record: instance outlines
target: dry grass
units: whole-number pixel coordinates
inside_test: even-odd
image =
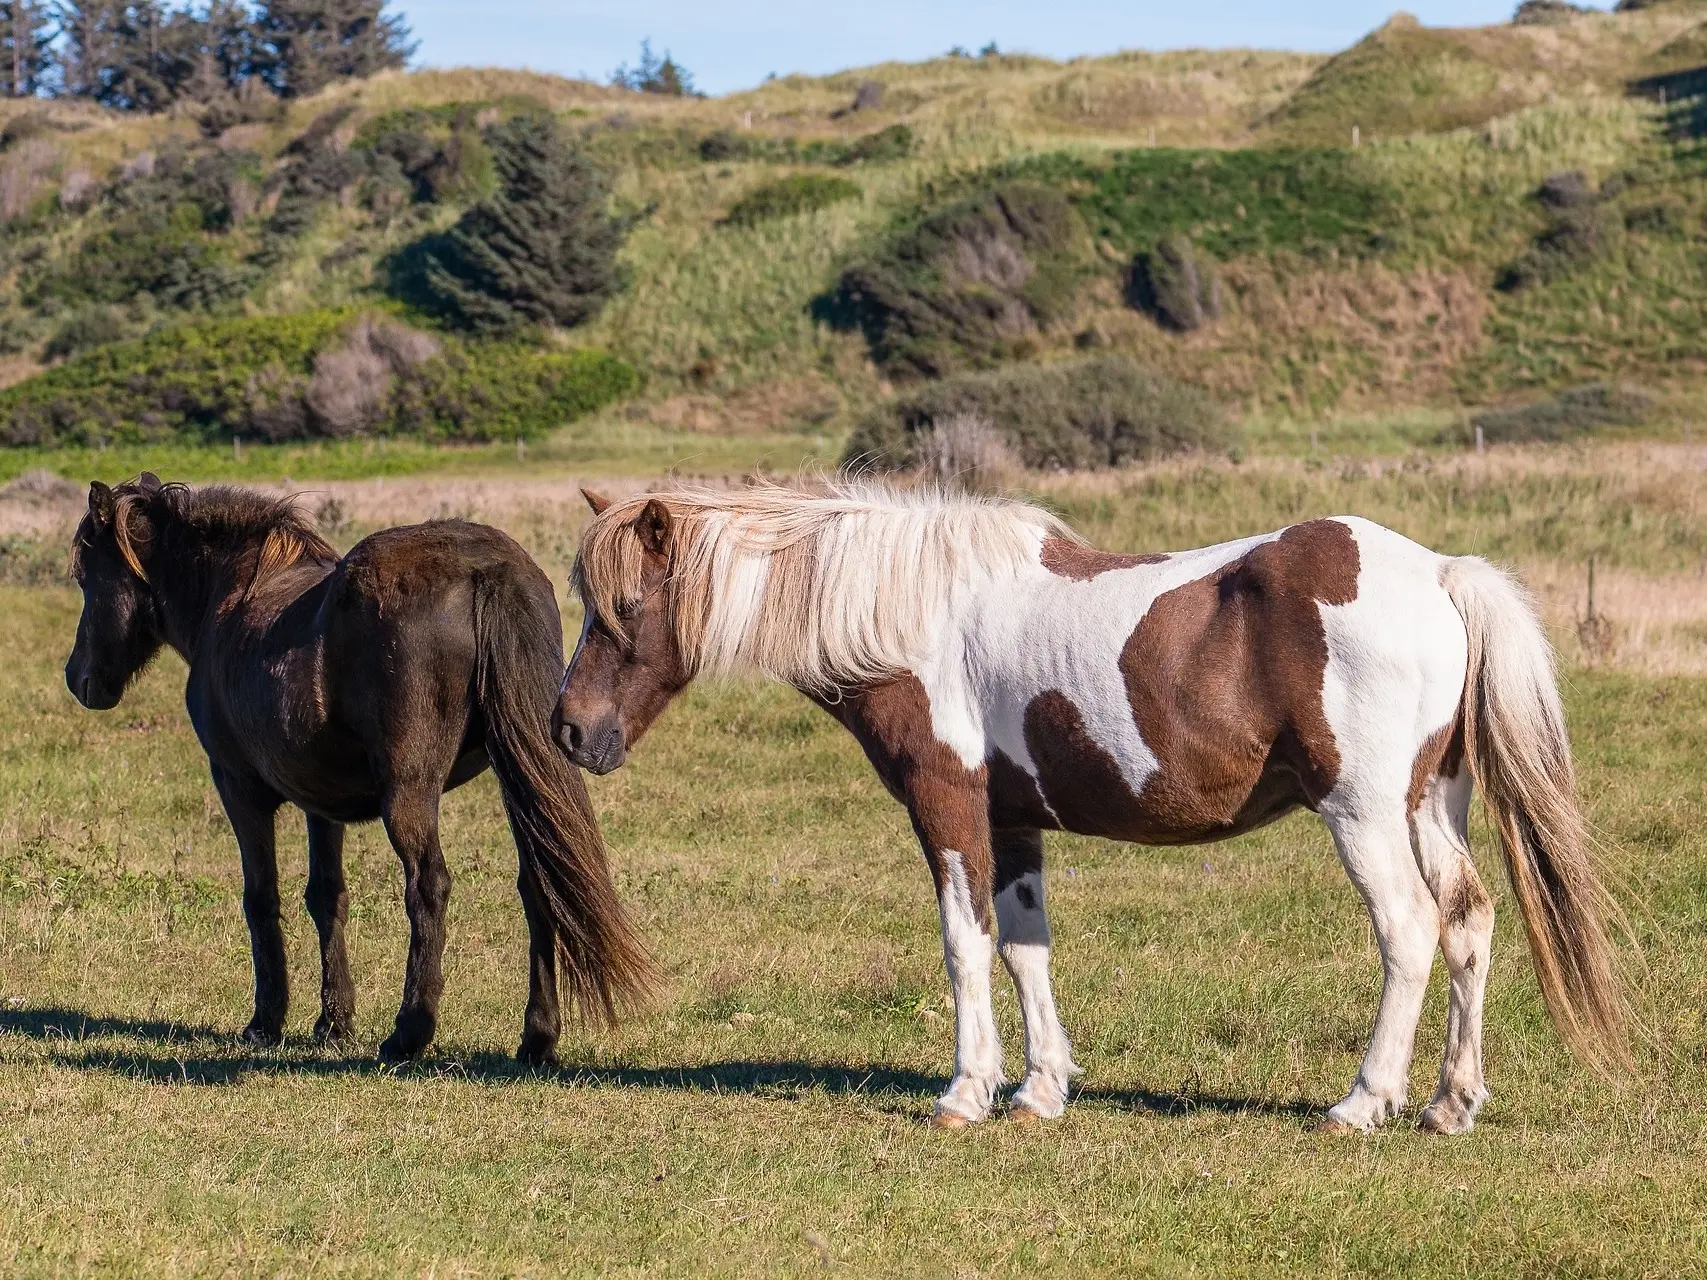
[[[1584,662],[1576,625],[1585,612],[1587,563],[1598,560],[1596,606],[1617,630],[1611,668],[1646,675],[1707,674],[1707,447],[1642,443],[1523,448],[1395,458],[1256,458],[1243,461],[1195,457],[1112,471],[1071,475],[1004,472],[1001,482],[1029,493],[1060,511],[1099,545],[1118,550],[1175,549],[1238,537],[1320,514],[1367,515],[1444,552],[1485,554],[1516,567],[1541,597],[1551,633],[1568,665]],[[311,512],[330,499],[336,503],[333,536],[345,542],[375,528],[455,515],[496,524],[513,532],[561,585],[587,512],[578,489],[585,484],[619,497],[648,487],[631,472],[578,469],[548,477],[389,477],[280,486],[303,492]],[[82,508],[81,489],[54,498],[0,496],[0,537],[48,543],[42,554],[55,558]],[[683,477],[714,485],[738,485],[744,472],[689,470]]]

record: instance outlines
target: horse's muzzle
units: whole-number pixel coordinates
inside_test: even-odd
[[[598,776],[609,774],[625,762],[627,753],[624,735],[616,717],[612,716],[595,726],[585,727],[573,720],[563,719],[560,714],[554,716],[554,738],[576,766]]]
[[[83,707],[92,710],[109,710],[116,706],[120,700],[121,694],[110,690],[103,682],[88,674],[75,674],[68,668],[66,678],[68,688]]]

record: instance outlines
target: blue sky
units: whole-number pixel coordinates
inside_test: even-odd
[[[391,0],[410,21],[421,44],[417,62],[429,66],[490,65],[521,67],[604,80],[619,63],[635,61],[641,38],[650,37],[656,50],[669,49],[695,76],[699,88],[714,95],[752,86],[771,72],[820,74],[891,59],[914,61],[941,53],[957,44],[973,50],[994,39],[1001,48],[1061,58],[1123,49],[1244,46],[1322,51],[1340,50],[1383,21],[1402,0],[1185,0],[1118,3],[1114,0],[1011,0],[979,4],[909,0],[866,0],[854,4],[773,0],[632,0],[598,5],[552,0]],[[1408,7],[1427,25],[1479,25],[1507,19],[1517,0],[1410,0]]]

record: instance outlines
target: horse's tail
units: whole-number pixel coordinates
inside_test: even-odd
[[[586,1017],[597,1024],[613,1025],[621,1007],[643,1004],[657,989],[656,968],[620,904],[610,872],[603,839],[581,774],[550,741],[549,718],[564,669],[560,618],[542,574],[537,589],[504,572],[481,576],[475,588],[476,696],[486,727],[485,748],[498,781],[519,857],[521,888],[546,914],[556,938],[564,987]]]
[[[1576,799],[1573,761],[1557,684],[1554,656],[1531,597],[1516,579],[1476,556],[1450,560],[1442,583],[1463,619],[1469,644],[1463,716],[1467,754],[1498,832],[1506,870],[1524,922],[1541,991],[1550,1014],[1567,1043],[1601,1073],[1628,1064],[1625,1000],[1614,948],[1601,912],[1610,902],[1594,871],[1587,826]]]

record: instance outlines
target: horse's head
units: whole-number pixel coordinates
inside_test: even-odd
[[[129,682],[154,658],[165,640],[148,568],[159,514],[155,509],[164,499],[164,486],[152,473],[144,472],[138,480],[111,488],[97,481],[91,485],[88,510],[77,529],[72,551],[72,571],[83,592],[84,602],[74,646],[65,669],[67,686],[83,706],[101,711],[116,706]]]
[[[691,678],[682,654],[666,582],[670,571],[675,523],[666,504],[649,499],[636,515],[624,519],[621,512],[607,512],[609,501],[583,490],[596,518],[575,564],[574,579],[586,611],[582,634],[563,682],[553,721],[553,735],[575,764],[595,774],[607,774],[625,762],[629,750]]]

